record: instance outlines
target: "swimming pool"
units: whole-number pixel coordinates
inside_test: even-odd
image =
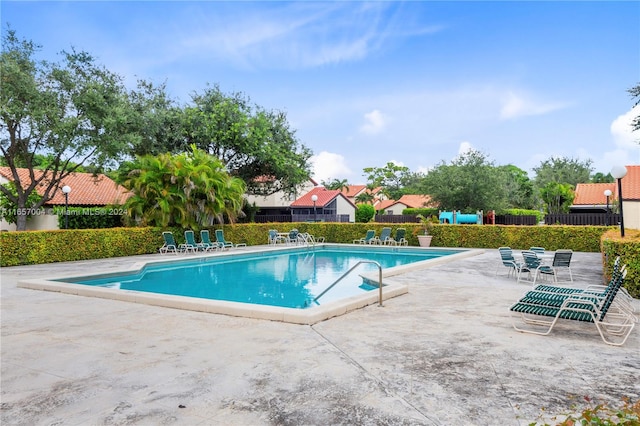
[[[25,280],[18,282],[20,287],[120,300],[183,309],[305,324],[311,324],[377,302],[379,291],[367,291],[377,288],[378,273],[375,265],[361,264],[343,281],[315,303],[314,298],[358,261],[364,259],[380,262],[383,268],[383,280],[382,299],[387,299],[408,292],[407,286],[388,282],[388,278],[415,268],[423,268],[447,258],[453,259],[472,254],[473,250],[446,250],[404,247],[383,247],[323,244],[313,247],[256,247],[226,252],[184,256],[177,258],[154,256],[154,260],[135,264],[129,270],[97,275]],[[184,272],[193,274],[184,280]],[[374,281],[375,287],[366,284]],[[246,291],[251,286],[252,292]]]
[[[319,246],[307,249],[293,249],[277,252],[238,254],[234,256],[200,258],[159,264],[145,265],[140,271],[85,277],[64,278],[63,282],[119,289],[219,300],[303,309],[361,294],[378,288],[377,283],[368,283],[359,274],[379,271],[376,264],[364,263],[324,294],[321,294],[345,273],[361,261],[375,261],[384,269],[405,265],[457,253],[451,250],[426,251],[417,249],[400,249],[392,247],[381,247],[376,249],[356,247]]]

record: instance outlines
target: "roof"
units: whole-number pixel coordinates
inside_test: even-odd
[[[606,197],[603,192],[608,189],[612,191],[612,195],[610,198],[610,202],[618,198],[618,186],[616,182],[613,183],[580,183],[576,185],[574,202],[573,203],[574,206],[585,205],[606,205]],[[623,200],[627,200],[640,201],[640,165],[626,166],[627,172],[626,176],[621,179]]]
[[[398,200],[382,200],[374,205],[378,211],[387,209],[392,206],[396,204],[402,204],[410,208],[416,208],[431,207],[431,198],[427,195],[408,194],[403,196]]]
[[[67,185],[72,189],[67,198],[70,205],[102,206],[114,204],[122,204],[132,195],[122,186],[117,184],[107,176],[103,174],[79,173],[70,174],[61,181],[52,198],[44,204],[49,205],[65,205],[65,197],[61,190],[63,186]],[[31,181],[29,174],[29,169],[23,168],[19,168],[17,171],[23,187],[29,185]],[[0,167],[0,175],[13,182],[13,176],[9,167]],[[43,182],[36,187],[37,194],[43,195],[47,185]],[[42,176],[43,171],[39,170],[33,170],[37,180]]]
[[[403,196],[397,201],[406,205],[410,208],[417,208],[430,207],[431,201],[432,203],[430,196],[426,195],[420,195],[408,194]]]
[[[608,189],[612,192],[612,196],[610,198],[610,202],[617,198],[617,185],[614,183],[580,183],[576,185],[575,194],[573,205],[606,205],[606,197],[603,192]]]
[[[328,204],[332,201],[338,196],[342,197],[351,204],[354,204],[339,190],[328,190],[323,187],[316,187],[293,202],[290,206],[293,207],[303,208],[306,207],[313,207],[314,205],[311,197],[315,194],[318,198],[315,204],[316,207],[323,207]]]
[[[622,196],[623,200],[631,200],[640,201],[640,165],[630,165],[626,166],[627,171],[627,175],[621,180],[622,186]]]
[[[364,192],[374,195],[378,194],[383,188],[379,186],[372,190],[368,190],[367,185],[349,185],[345,188],[341,189],[342,194],[349,198],[353,198],[359,195]]]

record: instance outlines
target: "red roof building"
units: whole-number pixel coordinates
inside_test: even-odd
[[[65,204],[65,197],[61,189],[65,184],[72,189],[68,196],[69,200],[69,205],[76,206],[95,206],[118,205],[123,205],[131,195],[123,186],[117,184],[107,176],[103,174],[79,173],[72,173],[61,181],[53,196],[45,205],[49,206]],[[15,180],[9,167],[0,167],[0,183],[4,183]],[[21,182],[23,186],[29,185],[31,181],[28,169],[22,168],[17,170]],[[44,181],[35,188],[39,195],[43,195],[47,184]],[[43,171],[39,170],[34,170],[36,180],[42,177]]]

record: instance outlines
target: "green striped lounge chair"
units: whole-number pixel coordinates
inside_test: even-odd
[[[210,234],[209,230],[201,230],[200,233],[201,244],[203,244],[204,245],[206,250],[209,251],[214,251],[220,248],[219,244],[215,242],[212,242],[210,238]]]
[[[517,314],[526,328],[514,321],[513,326],[517,331],[541,335],[549,335],[559,320],[571,320],[577,323],[589,323],[594,324],[602,339],[606,344],[620,346],[625,343],[636,323],[636,318],[613,302],[624,280],[627,271],[623,269],[602,300],[590,295],[564,295],[530,291],[521,299],[510,307],[511,311]]]

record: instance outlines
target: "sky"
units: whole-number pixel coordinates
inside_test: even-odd
[[[554,156],[593,162],[594,172],[608,173],[614,165],[640,164],[640,132],[631,133],[630,121],[640,113],[627,90],[640,84],[640,1],[493,1],[372,1],[289,2],[249,1],[1,1],[0,14],[3,35],[10,26],[19,36],[43,46],[37,57],[60,62],[59,52],[73,48],[91,53],[101,65],[120,75],[131,89],[139,78],[166,85],[170,96],[181,104],[189,104],[192,93],[201,93],[210,85],[218,84],[224,93],[242,92],[261,108],[284,111],[300,142],[311,150],[313,177],[318,183],[338,179],[354,184],[366,183],[364,167],[382,167],[390,161],[422,173],[471,149],[484,153],[495,165],[513,164],[533,175],[533,169]]]

